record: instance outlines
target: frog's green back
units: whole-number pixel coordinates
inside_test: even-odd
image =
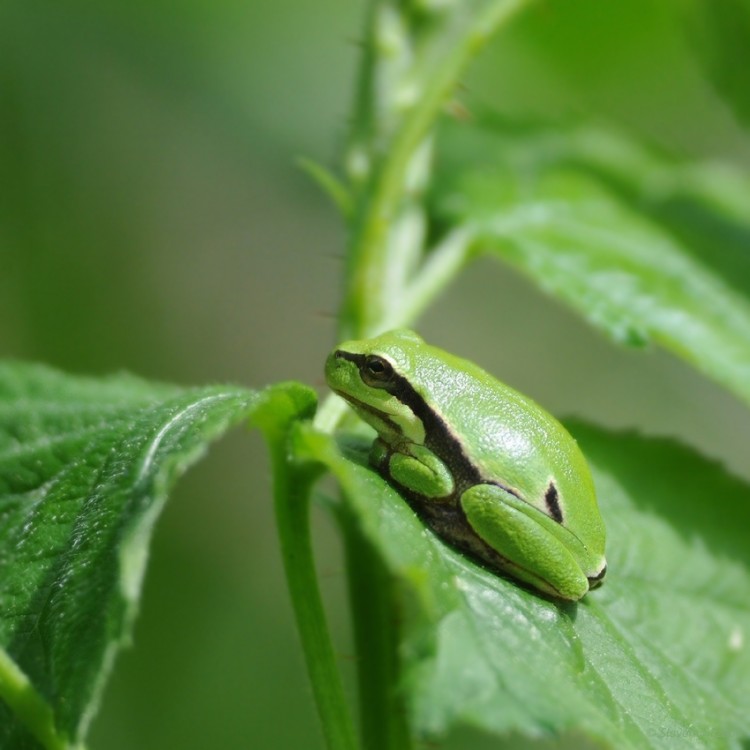
[[[604,527],[598,510],[593,481],[586,461],[575,440],[556,419],[530,399],[500,382],[473,363],[421,342],[416,346],[413,333],[396,331],[372,340],[371,351],[378,351],[389,358],[399,372],[406,373],[415,393],[443,422],[459,441],[466,456],[487,479],[499,481],[547,516],[566,528],[581,541],[588,553],[582,562],[594,573],[604,561]]]

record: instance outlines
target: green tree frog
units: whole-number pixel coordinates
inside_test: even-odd
[[[370,453],[371,464],[399,491],[426,525],[442,539],[496,573],[512,577],[543,593],[565,600],[577,600],[602,582],[606,571],[604,525],[599,512],[590,469],[575,440],[556,419],[531,400],[495,379],[476,365],[430,345],[411,330],[395,330],[371,339],[344,342],[329,355],[325,367],[327,383],[378,433]]]

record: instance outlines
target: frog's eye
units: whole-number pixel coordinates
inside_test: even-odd
[[[376,355],[367,356],[360,368],[360,373],[363,380],[366,384],[376,387],[383,387],[392,380],[393,372],[393,367],[388,361],[381,357]]]

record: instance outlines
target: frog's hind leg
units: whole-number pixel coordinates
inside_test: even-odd
[[[469,489],[461,496],[461,505],[469,524],[477,535],[508,564],[503,565],[507,573],[546,593],[567,600],[578,600],[589,591],[589,582],[572,554],[561,541],[552,535],[530,515],[518,509],[519,498],[512,497],[500,486],[489,484],[478,484]]]

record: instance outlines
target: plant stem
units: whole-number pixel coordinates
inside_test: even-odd
[[[384,329],[408,326],[450,282],[472,254],[475,245],[473,235],[468,229],[454,229],[435,247],[430,252],[426,260],[407,288],[401,304],[393,306],[388,312],[383,325]]]
[[[36,739],[47,750],[86,750],[82,744],[73,745],[59,733],[55,725],[53,709],[38,692],[26,676],[5,650],[0,649],[0,696]]]
[[[430,173],[431,129],[442,106],[452,92],[463,69],[505,18],[528,0],[458,0],[435,15],[425,35],[412,23],[408,3],[380,0],[371,0],[366,27],[367,32],[346,165],[350,183],[348,193],[354,200],[349,220],[351,235],[347,256],[346,291],[340,315],[340,339],[367,337],[389,326],[409,323],[449,281],[468,255],[472,239],[464,233],[453,233],[422,263],[425,222],[421,191]],[[392,595],[393,585],[383,564],[344,508],[342,512],[348,566],[351,609],[357,651],[361,737],[365,750],[408,750],[412,744],[398,693],[397,630]],[[315,419],[316,428],[332,433],[342,415],[342,403],[328,399]],[[289,586],[297,609],[307,590],[316,592],[316,607],[321,606],[314,579],[295,589],[288,570]],[[313,658],[308,654],[308,664],[317,698],[320,681],[333,678],[313,672]],[[283,497],[277,503],[280,530],[288,510]],[[302,633],[305,612],[297,611],[298,622]],[[323,697],[318,697],[319,709],[325,723]],[[397,228],[416,229],[412,234],[393,232]],[[312,576],[311,554],[305,571]],[[391,34],[390,43],[381,43],[387,32]]]
[[[360,730],[363,750],[409,750],[412,746],[403,706],[399,699],[397,648],[397,624],[394,617],[393,582],[379,555],[357,527],[356,521],[344,505],[341,512],[345,529],[347,571],[355,641],[358,656],[357,669],[360,715]]]
[[[321,471],[317,465],[296,463],[288,457],[286,440],[269,439],[273,464],[275,512],[285,573],[311,683],[328,750],[358,750],[353,724],[341,681],[320,595],[310,535],[309,515],[311,486]]]
[[[370,154],[371,159],[381,158],[373,170],[369,188],[363,192],[359,210],[354,217],[349,254],[347,293],[342,310],[341,338],[370,335],[381,327],[387,311],[388,294],[382,283],[386,277],[385,266],[391,260],[386,241],[389,227],[405,194],[405,177],[415,152],[425,137],[468,62],[475,56],[500,23],[525,4],[527,0],[487,0],[483,2],[467,3],[462,10],[460,2],[454,11],[455,19],[433,45],[425,44],[428,51],[415,64],[410,82],[415,91],[416,100],[408,111],[385,149],[379,154]],[[375,47],[375,40],[368,39],[369,48]]]

